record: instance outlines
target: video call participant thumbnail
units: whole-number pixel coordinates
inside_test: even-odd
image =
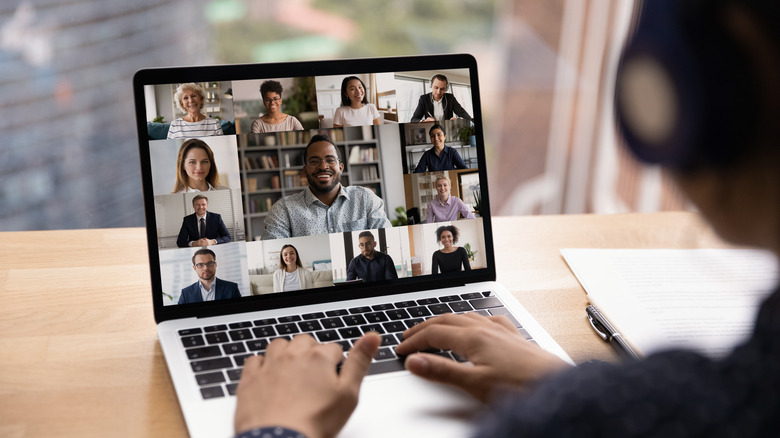
[[[259,118],[253,121],[251,125],[251,132],[256,133],[303,130],[303,126],[297,118],[291,115],[286,114],[281,111],[283,102],[282,97],[283,87],[279,81],[269,80],[262,83],[260,87],[260,93],[264,104],[266,108],[266,113]]]
[[[193,83],[185,83],[178,86],[174,96],[174,102],[179,110],[187,114],[182,117],[174,120],[170,125],[167,137],[169,139],[186,137],[186,138],[224,135],[219,120],[208,117],[202,113],[204,108],[205,94],[203,89],[200,85]]]
[[[360,186],[344,186],[339,182],[345,165],[340,158],[338,149],[326,135],[314,135],[304,151],[305,164],[304,169],[309,185],[303,191],[282,198],[273,205],[264,222],[265,228],[263,234],[264,240],[382,228],[388,228],[392,226],[386,215],[383,200],[370,190]]]
[[[314,283],[311,273],[303,268],[297,249],[292,244],[285,244],[282,248],[280,255],[280,268],[275,271],[273,275],[273,288],[274,292],[291,291],[312,288]]]
[[[459,103],[452,93],[445,93],[450,85],[446,76],[442,74],[436,74],[431,79],[431,92],[420,96],[417,107],[414,112],[411,118],[411,122],[418,122],[441,121],[456,118],[452,115],[455,114],[463,118],[471,119],[470,115]]]
[[[381,124],[381,116],[375,105],[368,102],[365,86],[359,78],[355,76],[349,76],[342,81],[341,92],[341,106],[334,111],[333,127],[373,125],[377,125]]]
[[[429,134],[433,147],[425,151],[414,169],[414,173],[432,172],[459,169],[466,169],[467,167],[465,163],[457,151],[453,148],[449,146],[445,146],[446,134],[443,127],[438,124],[434,124],[429,130]]]
[[[364,231],[359,234],[359,246],[361,254],[352,259],[349,264],[347,274],[347,280],[352,280],[361,279],[366,282],[386,280],[390,280],[398,278],[394,262],[390,256],[381,252],[375,250],[376,246],[376,242],[373,235],[370,231]]]
[[[203,195],[197,195],[191,200],[195,213],[185,216],[177,239],[177,247],[190,247],[214,245],[219,244],[231,242],[231,237],[227,228],[224,223],[220,214],[214,213],[207,211],[208,205],[208,198]]]
[[[194,254],[192,258],[193,268],[200,279],[186,288],[182,289],[178,304],[185,304],[209,301],[240,298],[241,294],[236,283],[216,278],[217,263],[216,260],[216,255],[211,249],[199,249]]]
[[[181,144],[177,157],[177,164],[175,185],[172,193],[201,192],[228,189],[228,187],[219,184],[219,175],[212,150],[207,143],[199,139],[190,139]]]
[[[462,247],[453,245],[458,242],[459,234],[458,228],[452,225],[439,227],[436,231],[437,241],[442,245],[442,249],[435,251],[432,256],[432,274],[451,272],[458,272],[462,269],[466,271],[471,270],[467,251]]]
[[[437,196],[429,202],[426,218],[427,223],[450,221],[457,221],[459,213],[463,218],[470,219],[476,218],[468,207],[459,197],[451,195],[451,182],[447,176],[442,175],[435,180],[435,187],[437,191]]]

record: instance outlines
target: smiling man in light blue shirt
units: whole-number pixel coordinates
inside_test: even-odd
[[[344,165],[340,158],[337,147],[325,135],[314,135],[306,148],[304,169],[309,185],[301,192],[282,198],[274,204],[265,220],[264,240],[392,227],[384,209],[384,202],[369,189],[359,186],[346,187],[341,185],[340,180]]]

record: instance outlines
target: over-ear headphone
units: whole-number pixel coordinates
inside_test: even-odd
[[[617,73],[615,107],[617,124],[629,147],[640,160],[680,169],[723,165],[735,159],[740,149],[753,136],[757,111],[757,101],[746,56],[725,28],[725,6],[733,2],[729,0],[647,0],[642,3],[637,30],[624,49]]]

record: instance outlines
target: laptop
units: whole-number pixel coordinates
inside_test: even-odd
[[[477,63],[469,54],[144,69],[133,77],[154,310],[159,339],[190,435],[194,437],[233,437],[234,396],[244,359],[263,352],[272,339],[309,333],[321,342],[336,342],[346,351],[361,334],[373,329],[382,335],[382,345],[362,386],[358,408],[341,433],[342,437],[389,436],[469,436],[482,406],[461,391],[411,376],[394,350],[405,329],[442,313],[477,312],[484,315],[507,315],[524,337],[571,363],[571,359],[503,287],[497,283]],[[306,157],[306,145],[316,134],[328,152],[322,157]],[[340,194],[328,207],[316,195],[335,186]],[[321,178],[334,180],[325,189],[315,175],[326,167],[334,170]],[[448,351],[432,352],[455,360],[466,361]]]

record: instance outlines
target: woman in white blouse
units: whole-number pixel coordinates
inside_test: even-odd
[[[313,287],[313,282],[312,273],[303,268],[295,246],[286,243],[282,248],[280,258],[280,269],[276,270],[273,275],[273,288],[274,292],[291,291],[305,289]]]
[[[333,126],[338,127],[350,126],[377,125],[381,124],[380,114],[375,105],[368,102],[365,86],[360,78],[353,76],[349,76],[342,81],[341,92],[341,106],[336,109],[334,113]]]
[[[179,110],[187,114],[173,121],[170,125],[167,139],[178,138],[188,138],[223,135],[223,132],[219,120],[208,117],[203,114],[205,95],[203,88],[199,85],[194,83],[185,83],[178,86],[174,94],[174,102]]]

